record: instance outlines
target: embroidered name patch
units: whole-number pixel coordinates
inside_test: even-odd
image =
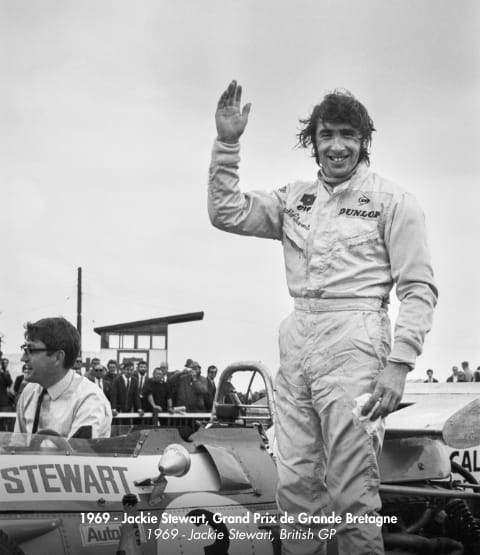
[[[284,212],[286,216],[291,217],[294,222],[294,223],[308,231],[309,227],[310,229],[310,224],[305,224],[300,221],[300,214],[292,209],[290,208],[291,209],[284,208]]]

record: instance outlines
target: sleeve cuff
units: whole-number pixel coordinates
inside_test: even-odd
[[[396,341],[388,359],[388,362],[393,362],[398,363],[405,364],[409,366],[411,371],[415,368],[415,364],[416,360],[418,354],[413,346],[406,342],[402,341]]]
[[[217,139],[215,139],[213,147],[213,151],[219,153],[236,153],[240,151],[240,144],[239,142],[235,143],[226,143],[222,142]]]

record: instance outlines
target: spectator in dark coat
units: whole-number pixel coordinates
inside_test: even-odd
[[[211,364],[207,369],[207,394],[205,398],[205,408],[207,411],[211,411],[213,406],[213,402],[215,397],[216,389],[215,378],[217,374],[217,367]]]
[[[29,368],[29,364],[28,363],[24,363],[22,367],[22,373],[16,377],[13,387],[14,398],[14,402],[15,406],[18,399],[26,384],[26,382],[24,379],[24,374],[25,370]]]
[[[9,399],[9,394],[8,390],[12,384],[12,379],[10,374],[8,370],[8,359],[2,357],[1,361],[0,374],[0,412],[8,412],[12,410]]]
[[[115,378],[112,383],[111,394],[112,415],[115,416],[120,412],[133,412],[135,411],[143,415],[143,411],[141,406],[138,388],[138,381],[133,373],[134,369],[134,366],[132,362],[125,362],[123,369],[123,373]]]
[[[107,371],[106,376],[103,378],[111,383],[110,384],[112,383],[115,378],[119,375],[118,373],[117,362],[113,359],[112,359],[108,361],[107,366]]]
[[[0,374],[0,412],[11,412],[13,409],[10,399],[9,392],[8,390],[12,384],[12,379],[8,370],[8,359],[2,357],[1,361]],[[0,418],[0,431],[8,431],[8,419],[4,418]]]
[[[201,368],[198,362],[192,361],[190,368],[186,368],[182,372],[178,372],[171,377],[170,382],[172,390],[173,405],[185,407],[186,412],[205,412],[205,398],[207,391],[206,379],[200,375]]]
[[[167,374],[168,368],[165,362],[160,365],[160,366],[154,369],[152,378],[148,379],[143,391],[144,397],[149,404],[149,411],[167,412],[169,409],[169,405],[168,401],[171,397],[170,388],[167,382]]]
[[[141,407],[144,412],[151,411],[151,407],[148,401],[146,396],[144,396],[144,389],[149,379],[148,374],[148,364],[144,361],[138,362],[136,376],[138,380],[138,387],[141,405]]]

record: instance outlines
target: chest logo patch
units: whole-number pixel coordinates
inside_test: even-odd
[[[300,201],[300,204],[296,206],[297,210],[307,212],[311,210],[313,204],[314,204],[316,197],[316,195],[312,194],[305,194],[301,197]]]
[[[378,219],[380,215],[380,211],[376,210],[369,210],[371,211],[359,209],[345,208],[341,208],[338,213],[339,216],[356,217],[364,219]]]
[[[364,194],[363,194],[359,197],[358,202],[359,205],[364,205],[369,203],[370,201],[370,199]]]

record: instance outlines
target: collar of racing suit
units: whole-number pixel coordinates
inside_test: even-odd
[[[321,181],[330,187],[333,187],[339,184],[349,181],[356,172],[360,164],[357,164],[353,169],[347,176],[341,177],[329,177],[325,174],[322,165],[318,172],[318,177],[320,181]]]

